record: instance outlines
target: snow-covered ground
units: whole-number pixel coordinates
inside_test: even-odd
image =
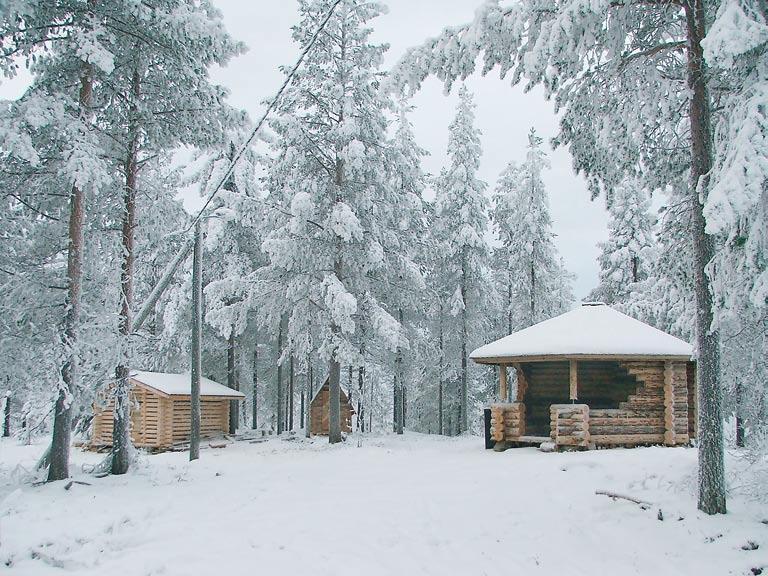
[[[205,449],[199,462],[189,464],[185,452],[143,457],[137,470],[126,476],[97,479],[80,472],[74,478],[91,484],[18,485],[44,446],[21,447],[10,441],[0,442],[0,571],[21,575],[77,574],[154,575],[251,575],[266,574],[355,576],[476,575],[714,575],[768,573],[768,508],[742,498],[731,498],[727,516],[708,517],[696,511],[693,495],[696,450],[680,448],[615,449],[583,453],[545,454],[530,448],[497,453],[483,450],[479,438],[451,439],[408,434],[401,436],[352,437],[343,445],[329,446],[324,439],[286,441],[274,439],[261,444],[237,442],[224,449]],[[595,490],[609,490],[653,503],[649,508],[595,494]],[[74,468],[99,461],[100,455],[74,451]]]

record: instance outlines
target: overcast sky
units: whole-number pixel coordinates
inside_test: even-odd
[[[298,21],[296,0],[213,0],[223,12],[226,26],[232,35],[249,46],[249,52],[235,60],[225,69],[214,71],[214,79],[231,89],[231,103],[247,110],[253,119],[261,113],[264,101],[276,91],[282,80],[278,65],[292,65],[298,55],[298,48],[291,39],[290,27]],[[551,103],[546,102],[539,90],[525,95],[520,87],[512,88],[508,80],[500,80],[493,71],[486,77],[475,76],[466,82],[475,95],[477,125],[482,132],[483,154],[479,176],[488,183],[488,194],[492,192],[497,178],[509,160],[524,160],[528,131],[533,126],[547,142],[557,132],[557,120]],[[597,283],[597,242],[606,238],[606,216],[602,200],[591,202],[583,179],[572,172],[570,156],[566,149],[550,153],[552,168],[544,177],[548,188],[557,245],[568,269],[577,275],[575,295],[582,299]],[[384,0],[389,7],[389,13],[373,21],[374,41],[391,45],[385,60],[385,67],[393,65],[407,49],[438,33],[446,26],[456,25],[469,21],[481,0]],[[436,175],[446,163],[447,127],[453,117],[457,101],[456,88],[449,96],[443,95],[443,85],[430,78],[413,100],[416,109],[412,117],[417,141],[431,153],[425,162],[425,170]],[[18,81],[0,86],[0,97],[16,97],[24,78]]]

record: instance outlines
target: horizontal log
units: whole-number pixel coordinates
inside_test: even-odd
[[[597,417],[591,416],[589,421],[590,427],[599,426],[647,426],[660,425],[662,421],[660,417],[646,418],[648,417],[631,417],[613,418]]]
[[[591,426],[589,430],[593,435],[617,435],[648,434],[663,435],[665,430],[665,426]]]
[[[590,437],[592,441],[599,444],[662,444],[664,441],[664,434],[636,434],[614,435],[600,435],[594,434]]]
[[[558,437],[555,442],[559,446],[587,446],[589,442],[585,440],[580,438],[568,437]]]

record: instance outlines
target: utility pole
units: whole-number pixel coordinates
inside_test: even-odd
[[[192,283],[193,287],[192,302],[193,313],[192,326],[191,375],[191,390],[190,394],[191,412],[190,447],[189,457],[190,461],[199,459],[201,414],[200,397],[201,365],[202,298],[202,253],[201,222],[197,219],[195,226],[193,257],[193,274]]]

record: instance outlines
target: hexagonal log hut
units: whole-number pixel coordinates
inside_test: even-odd
[[[480,347],[471,353],[470,358],[477,363],[499,366],[499,401],[491,405],[490,445],[504,447],[552,442],[559,448],[568,446],[583,448],[663,444],[671,446],[688,444],[696,434],[696,373],[691,346],[686,342],[626,315],[602,303],[585,303],[580,307]],[[507,369],[514,370],[517,384],[512,387],[511,402]]]

